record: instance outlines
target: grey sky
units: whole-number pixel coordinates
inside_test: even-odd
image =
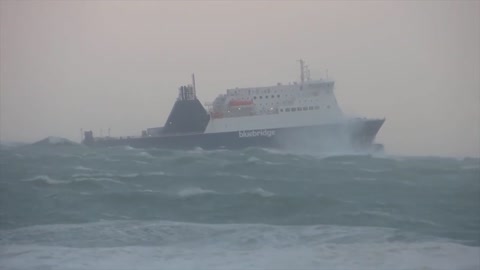
[[[80,140],[80,128],[91,129],[97,133],[110,127],[113,135],[138,135],[143,128],[163,125],[176,97],[178,86],[189,83],[192,71],[196,74],[198,95],[202,102],[210,101],[227,88],[267,85],[298,80],[298,59],[303,58],[309,64],[313,78],[323,77],[326,69],[336,81],[336,97],[345,112],[370,117],[386,117],[387,121],[376,139],[383,143],[389,153],[407,155],[480,156],[480,1],[395,1],[355,2],[293,1],[239,2],[89,1],[0,1],[0,140],[33,141],[52,135]]]

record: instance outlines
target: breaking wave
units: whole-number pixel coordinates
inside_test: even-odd
[[[360,155],[332,155],[297,153],[286,151],[252,148],[237,151],[196,149],[189,151],[119,147],[96,149],[79,146],[60,147],[44,145],[23,146],[0,149],[0,265],[2,269],[133,269],[345,269],[479,269],[480,219],[478,215],[480,187],[480,159],[425,158]]]

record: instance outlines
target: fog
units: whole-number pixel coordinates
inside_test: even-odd
[[[312,78],[324,77],[327,69],[330,78],[335,78],[337,101],[347,114],[387,119],[377,137],[377,142],[383,143],[390,154],[407,155],[480,156],[480,1],[329,2],[325,1],[244,2],[204,1],[167,2],[163,1],[74,1],[0,1],[0,141],[35,141],[51,135],[80,141],[80,129],[91,130],[98,135],[110,128],[112,136],[139,135],[142,129],[163,125],[176,98],[178,86],[190,83],[191,72],[196,74],[197,94],[202,103],[212,100],[227,88],[272,85],[278,82],[286,83],[300,80],[297,59],[303,58],[309,65]]]

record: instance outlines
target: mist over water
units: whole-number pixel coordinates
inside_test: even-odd
[[[480,265],[480,160],[430,157],[401,157],[342,154],[320,154],[252,148],[234,151],[227,150],[207,151],[200,149],[185,151],[123,147],[93,149],[78,145],[49,140],[36,145],[4,147],[0,150],[0,268],[5,269],[317,269],[478,269]]]

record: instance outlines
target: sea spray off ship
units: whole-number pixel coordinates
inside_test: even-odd
[[[226,94],[221,94],[211,103],[205,104],[207,110],[197,98],[194,75],[192,75],[192,85],[180,86],[178,97],[163,127],[148,128],[137,137],[94,137],[92,130],[84,132],[83,143],[89,146],[107,146],[128,145],[132,147],[145,148],[152,147],[189,149],[187,148],[217,149],[222,148],[231,149],[251,147],[282,148],[303,148],[329,151],[337,149],[346,149],[369,152],[383,150],[383,145],[373,143],[376,135],[386,119],[347,118],[338,105],[334,93],[334,81],[327,79],[311,80],[308,68],[300,59],[300,81],[286,85],[279,83],[274,86],[227,89]]]

